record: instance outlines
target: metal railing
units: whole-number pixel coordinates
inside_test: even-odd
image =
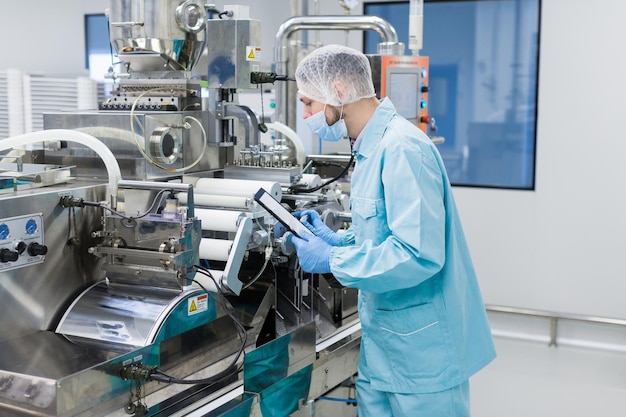
[[[550,323],[549,342],[549,346],[554,347],[558,346],[557,342],[558,336],[558,323],[563,320],[599,324],[612,325],[626,327],[626,319],[609,318],[603,317],[566,313],[562,313],[540,310],[493,305],[487,304],[486,307],[487,312],[500,313],[549,319]]]

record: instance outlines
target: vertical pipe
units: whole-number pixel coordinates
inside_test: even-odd
[[[423,0],[410,0],[409,23],[409,44],[408,46],[415,56],[419,55],[419,51],[423,48]]]
[[[557,340],[558,334],[557,336],[558,324],[558,318],[554,317],[553,316],[550,320],[550,339],[549,346],[552,347],[557,347]]]

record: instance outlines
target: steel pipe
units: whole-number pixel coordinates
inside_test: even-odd
[[[310,16],[298,16],[290,18],[281,24],[275,36],[275,48],[274,52],[275,72],[281,75],[288,75],[288,68],[289,58],[288,47],[289,37],[295,32],[301,30],[372,30],[380,35],[384,43],[398,43],[397,33],[392,25],[385,20],[376,16],[359,15],[359,16],[312,15]],[[295,105],[287,114],[287,103],[295,104],[295,88],[290,88],[282,83],[278,83],[276,87],[277,107],[275,120],[285,124],[295,130]]]

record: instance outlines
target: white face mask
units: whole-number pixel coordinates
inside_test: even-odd
[[[340,119],[337,122],[330,126],[327,124],[325,116],[325,106],[324,110],[304,120],[309,127],[309,128],[323,140],[331,142],[336,142],[343,138],[348,136],[347,129],[344,119],[340,115]]]

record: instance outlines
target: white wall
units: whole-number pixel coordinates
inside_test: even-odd
[[[626,14],[626,2],[611,0],[542,0],[538,109],[536,191],[514,191],[455,187],[455,193],[485,297],[487,303],[611,317],[626,318],[626,243],[626,162],[626,75],[626,55],[622,46],[626,31],[623,19]],[[55,1],[35,0],[27,4],[37,13],[24,24],[17,22],[24,17],[24,4],[3,2],[0,8],[0,24],[4,32],[3,53],[0,57],[0,69],[16,68],[31,72],[44,71],[49,74],[84,74],[84,47],[83,16],[87,13],[101,13],[108,5],[107,0],[59,0]],[[272,50],[274,33],[291,12],[288,0],[216,1],[219,7],[226,3],[250,5],[252,17],[262,21],[263,51]],[[337,2],[324,1],[320,14],[342,13]],[[349,36],[351,46],[360,47],[360,36]],[[336,43],[345,40],[345,34],[331,36]],[[272,54],[264,53],[264,59],[271,59]]]
[[[84,18],[85,14],[103,13],[108,6],[108,0],[56,0],[52,1],[34,0],[29,2],[3,1],[0,5],[0,26],[2,30],[2,51],[0,55],[0,70],[14,68],[32,74],[45,73],[49,75],[66,75],[71,76],[88,75],[85,65],[85,47]]]
[[[592,3],[581,0],[543,0],[541,27],[537,143],[536,188],[534,192],[469,189],[455,189],[486,302],[498,304],[613,317],[626,317],[626,265],[624,261],[624,237],[626,233],[626,165],[623,161],[626,154],[626,79],[623,74],[626,56],[617,43],[626,37],[626,30],[621,17],[626,16],[626,3],[609,0],[598,0]]]

